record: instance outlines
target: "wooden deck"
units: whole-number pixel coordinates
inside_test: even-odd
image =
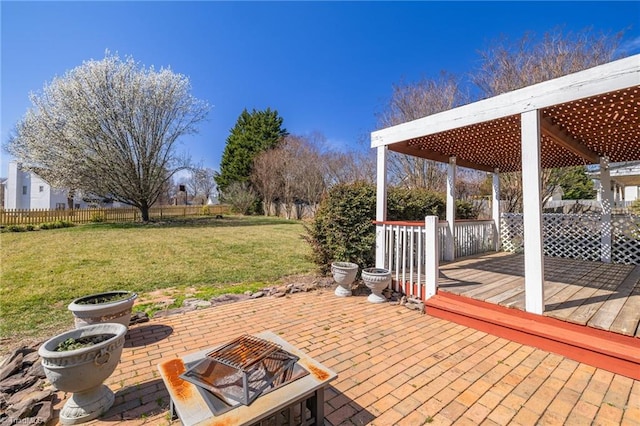
[[[640,266],[632,265],[608,264],[579,260],[545,257],[545,316],[573,323],[628,336],[640,337]],[[439,291],[451,293],[497,305],[524,310],[524,255],[496,253],[440,265]]]

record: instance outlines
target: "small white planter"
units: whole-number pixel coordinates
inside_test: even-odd
[[[362,272],[362,279],[365,285],[373,292],[368,296],[367,300],[372,303],[380,303],[388,301],[382,294],[382,291],[391,284],[391,273],[389,270],[381,268],[365,268]]]
[[[61,391],[74,393],[64,405],[60,412],[60,422],[64,425],[83,423],[96,418],[108,410],[112,405],[115,398],[114,393],[102,383],[112,374],[120,359],[125,340],[127,329],[124,325],[115,323],[92,325],[71,330],[53,337],[44,343],[38,350],[46,377],[55,388]],[[97,335],[111,335],[107,340],[88,347],[65,351],[55,351],[59,344],[71,338],[77,340],[82,338]]]
[[[137,297],[137,293],[126,291],[111,291],[109,292],[99,293],[86,296],[76,299],[68,305],[68,309],[72,312],[75,318],[75,324],[76,328],[82,327],[87,325],[105,323],[118,323],[128,327],[134,302]],[[122,298],[113,302],[99,303],[100,299],[106,299],[113,296],[121,296]]]
[[[331,265],[331,269],[334,281],[338,284],[334,292],[335,295],[341,297],[347,297],[352,295],[352,291],[351,287],[356,277],[359,268],[357,264],[349,262],[333,262]]]

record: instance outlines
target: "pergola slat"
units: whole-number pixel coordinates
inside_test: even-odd
[[[539,109],[543,118],[542,168],[571,166],[597,163],[600,156],[608,156],[611,162],[633,161],[640,159],[640,54],[576,73],[398,125],[371,133],[371,147],[388,146],[390,150],[447,163],[450,156],[455,156],[459,165],[487,171],[498,167],[502,172],[521,170],[519,146],[520,142],[520,113]],[[565,152],[556,149],[544,141],[549,138],[562,145]]]

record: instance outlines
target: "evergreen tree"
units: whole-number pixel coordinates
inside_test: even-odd
[[[564,169],[561,177],[560,184],[564,192],[563,199],[573,200],[588,199],[594,199],[596,192],[592,180],[587,176],[585,167],[580,166]]]
[[[279,116],[277,111],[268,108],[262,112],[253,109],[251,113],[244,109],[227,139],[226,146],[221,159],[220,171],[215,177],[215,181],[220,191],[224,194],[225,189],[235,182],[242,184],[249,183],[254,161],[257,155],[269,149],[275,148],[288,133],[282,126],[283,118]]]

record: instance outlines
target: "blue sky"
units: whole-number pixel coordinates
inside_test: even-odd
[[[625,30],[623,46],[625,56],[640,53],[640,2],[204,2],[2,2],[0,6],[1,22],[1,143],[6,143],[11,130],[30,105],[28,94],[41,89],[45,83],[90,59],[102,59],[107,49],[122,56],[131,56],[145,66],[166,67],[190,77],[194,95],[209,102],[213,107],[199,134],[185,138],[182,148],[190,153],[193,161],[218,169],[226,139],[243,108],[277,108],[289,133],[323,132],[334,149],[367,149],[369,133],[376,127],[375,114],[383,108],[394,83],[436,77],[443,70],[463,76],[478,67],[478,50],[484,49],[502,34],[516,40],[529,30],[539,35],[558,26],[573,32],[587,27],[610,33]],[[6,176],[9,157],[3,150],[0,168],[0,176]]]

